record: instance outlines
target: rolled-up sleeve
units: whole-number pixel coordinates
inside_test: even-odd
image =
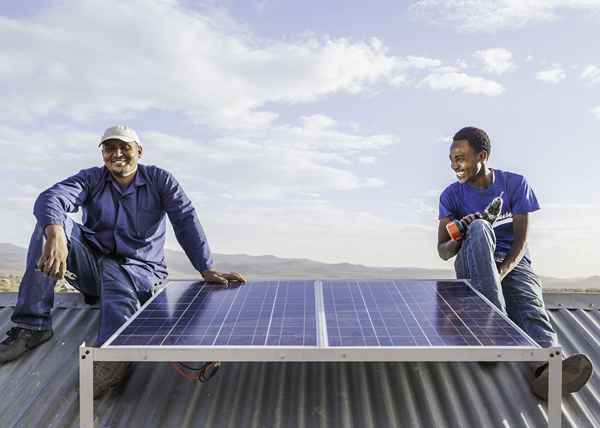
[[[34,204],[34,214],[39,224],[44,228],[50,224],[63,224],[67,213],[72,213],[77,211],[87,196],[89,178],[84,170],[54,185],[40,194],[37,198]]]
[[[163,170],[159,177],[161,200],[163,205],[171,222],[177,239],[195,269],[200,272],[210,269],[213,265],[212,255],[204,232],[192,203],[185,193],[182,187],[171,174]]]

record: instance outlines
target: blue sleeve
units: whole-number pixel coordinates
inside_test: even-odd
[[[176,238],[192,264],[197,271],[201,272],[210,269],[213,263],[210,249],[204,232],[191,201],[184,192],[182,187],[172,175],[164,170],[159,175],[161,201],[168,215],[174,230]]]
[[[515,186],[511,193],[510,197],[513,214],[523,214],[536,211],[540,209],[539,203],[533,190],[529,185],[524,176],[517,176],[515,182]]]
[[[456,219],[457,217],[456,210],[454,206],[450,192],[450,188],[446,188],[442,193],[440,197],[439,206],[439,211],[438,220],[445,218]]]
[[[83,170],[78,173],[54,185],[40,194],[34,204],[34,214],[42,229],[51,224],[63,224],[66,218],[66,213],[71,213],[76,212],[88,195],[90,179],[90,175],[87,171]]]

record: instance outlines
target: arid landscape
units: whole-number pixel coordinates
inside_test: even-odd
[[[345,263],[330,264],[306,259],[289,259],[268,255],[259,256],[214,254],[216,268],[222,271],[239,271],[249,280],[320,278],[325,279],[343,278],[366,279],[443,279],[454,278],[454,273],[450,270],[403,267],[374,267]],[[0,243],[0,292],[17,292],[25,263],[26,249],[10,244]],[[563,278],[541,277],[546,289],[565,290],[583,292],[587,291],[600,292],[600,275],[586,278]],[[167,250],[166,255],[171,279],[195,278],[199,275],[193,268],[183,252]],[[57,284],[57,290],[64,291],[72,289],[62,281]]]

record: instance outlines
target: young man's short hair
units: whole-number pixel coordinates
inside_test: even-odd
[[[491,152],[491,143],[489,137],[486,132],[481,129],[474,127],[465,127],[458,131],[453,137],[453,141],[464,140],[468,141],[470,146],[478,153],[485,150],[489,156]]]

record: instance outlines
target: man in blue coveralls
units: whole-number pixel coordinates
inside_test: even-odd
[[[56,184],[40,194],[33,207],[37,223],[28,248],[26,270],[20,285],[17,304],[11,320],[17,325],[10,329],[5,340],[0,343],[0,363],[15,359],[51,338],[53,334],[51,315],[56,280],[74,275],[71,284],[84,294],[86,301],[100,300],[100,322],[96,346],[101,345],[146,301],[151,297],[160,283],[167,275],[164,253],[166,224],[165,215],[169,217],[179,243],[194,267],[202,276],[205,281],[227,285],[231,282],[243,283],[244,279],[239,273],[222,273],[212,269],[213,262],[207,241],[192,204],[175,178],[168,172],[155,166],[138,164],[144,150],[135,131],[125,126],[114,126],[107,129],[100,141],[104,166],[86,169]],[[98,397],[125,378],[128,363],[97,363],[94,367],[94,396]],[[83,224],[77,224],[66,215],[75,212],[82,207]]]
[[[542,347],[557,346],[557,337],[544,307],[541,282],[533,271],[527,246],[528,214],[540,209],[536,196],[524,177],[515,173],[489,168],[487,164],[491,148],[489,137],[482,129],[467,127],[457,132],[450,148],[450,162],[458,181],[448,186],[440,196],[439,209],[438,252],[442,259],[447,260],[456,255],[454,266],[458,279],[470,279],[471,284],[501,310]],[[563,361],[563,393],[577,392],[591,378],[592,364],[588,357],[582,354],[575,354]],[[533,393],[543,399],[547,399],[548,369],[547,364],[533,368],[530,385]],[[491,201],[502,194],[502,210],[493,224],[481,218],[481,214]],[[466,236],[456,240],[451,239],[446,227],[452,220],[462,220],[467,226]]]

